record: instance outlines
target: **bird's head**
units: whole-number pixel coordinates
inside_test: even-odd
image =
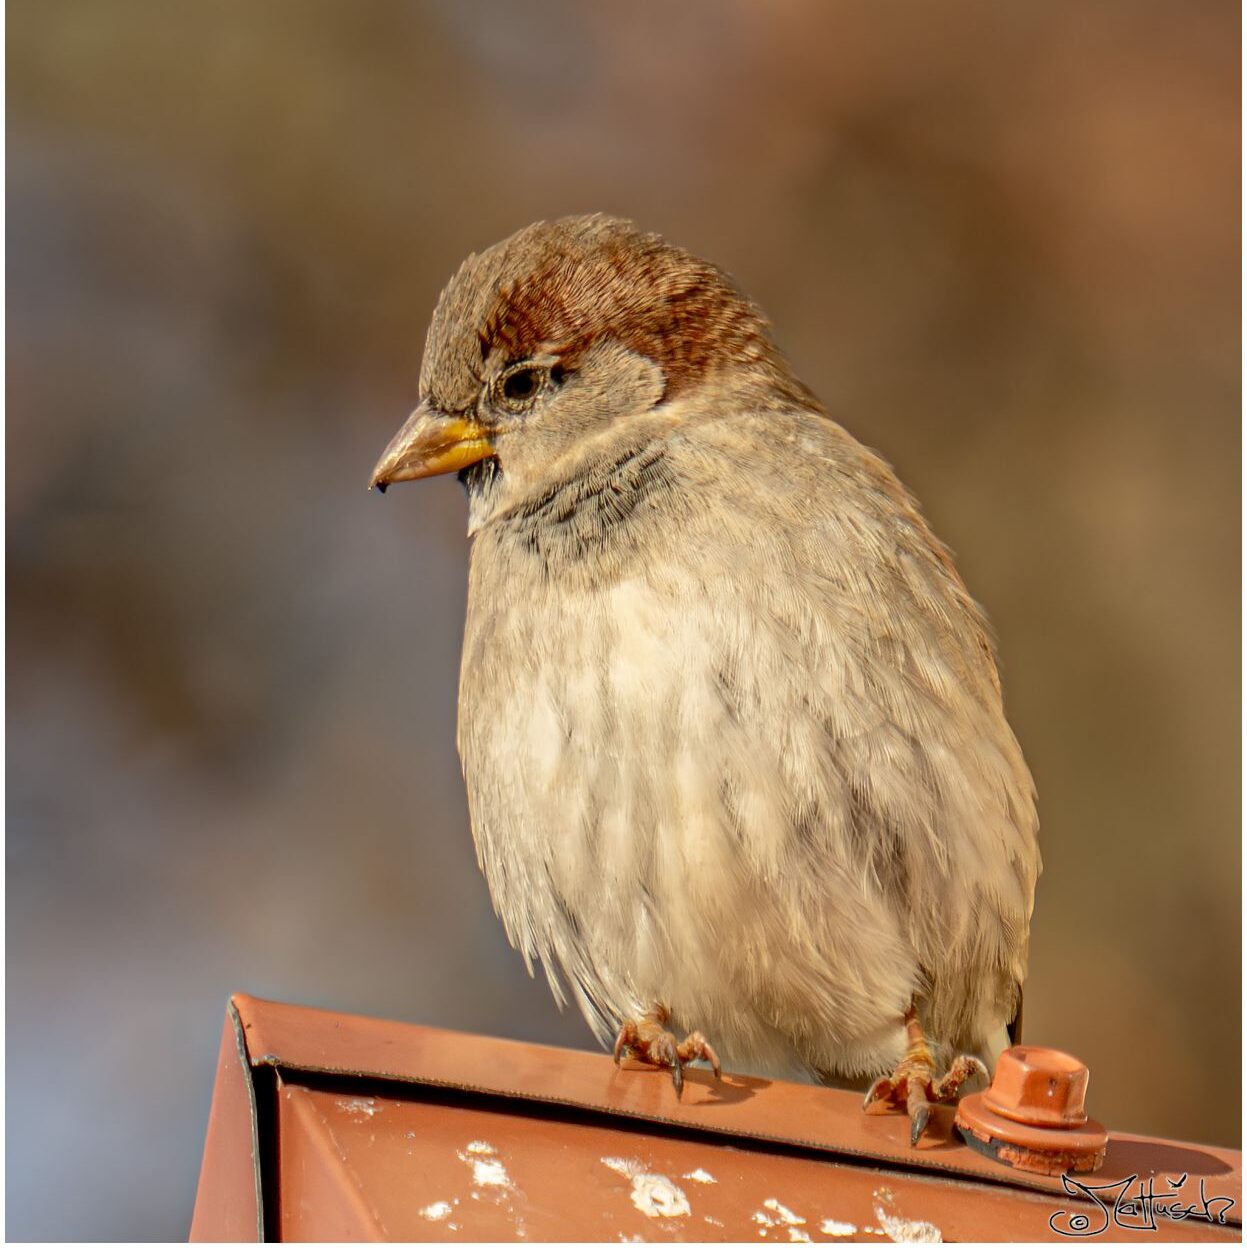
[[[733,377],[792,384],[762,316],[719,269],[622,220],[593,214],[534,224],[464,262],[442,293],[429,328],[420,378],[420,404],[390,443],[374,470],[371,486],[383,491],[390,483],[453,472],[503,477],[509,495],[520,496],[606,453],[625,423],[662,410],[704,386],[730,384]]]

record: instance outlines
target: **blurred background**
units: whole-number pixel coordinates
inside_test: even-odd
[[[1028,1038],[1070,1049],[1090,1063],[1092,1113],[1118,1128],[1238,1145],[1240,1056],[1239,7],[1227,0],[659,3],[246,0],[10,0],[8,7],[8,430],[7,1237],[182,1238],[189,1224],[223,1010],[230,991],[534,1040],[588,1046],[579,1016],[561,1014],[507,946],[474,863],[453,736],[467,558],[464,499],[453,478],[372,496],[363,488],[375,459],[414,402],[423,335],[437,293],[463,257],[537,218],[597,209],[629,216],[727,267],[768,312],[797,369],[849,429],[897,465],[998,628],[1008,708],[1040,787],[1044,856],[1026,1004]]]

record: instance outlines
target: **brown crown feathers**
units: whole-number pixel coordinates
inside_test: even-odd
[[[599,214],[536,223],[485,252],[468,256],[441,296],[430,328],[420,389],[443,411],[466,411],[480,388],[482,363],[497,351],[511,363],[539,356],[556,357],[562,369],[571,371],[595,343],[610,337],[660,365],[666,382],[660,402],[668,402],[730,364],[751,367],[782,395],[811,404],[811,394],[797,381],[772,340],[768,321],[722,270],[621,219]]]

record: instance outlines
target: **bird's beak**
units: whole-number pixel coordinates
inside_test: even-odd
[[[372,474],[370,487],[383,493],[390,484],[458,471],[494,454],[494,447],[486,430],[474,421],[463,417],[447,415],[422,402],[409,417],[383,453]]]

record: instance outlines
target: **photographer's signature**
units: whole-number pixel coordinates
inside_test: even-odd
[[[1193,1219],[1224,1226],[1236,1202],[1228,1197],[1206,1195],[1203,1178],[1199,1180],[1197,1197],[1193,1187],[1187,1191],[1188,1176],[1139,1179],[1137,1174],[1112,1182],[1095,1185],[1081,1182],[1068,1175],[1062,1175],[1062,1183],[1071,1195],[1085,1197],[1093,1203],[1090,1210],[1060,1211],[1049,1218],[1050,1229],[1066,1237],[1091,1237],[1101,1234],[1111,1226],[1135,1230],[1157,1231],[1159,1218],[1177,1221]]]

